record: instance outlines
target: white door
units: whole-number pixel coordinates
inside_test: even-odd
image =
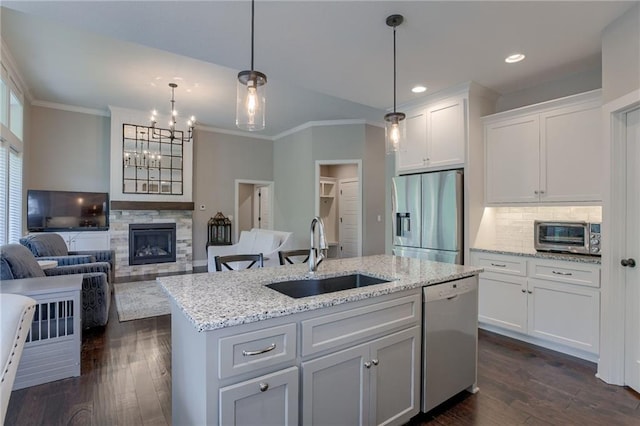
[[[359,205],[359,183],[357,179],[343,179],[339,181],[339,215],[340,219],[339,228],[339,257],[343,258],[350,257],[356,257],[361,255],[360,243],[358,236],[358,231],[360,218]]]
[[[626,260],[635,259],[636,267],[627,266],[625,273],[626,288],[625,331],[625,384],[640,392],[640,264],[640,204],[640,172],[638,168],[640,161],[640,107],[626,114],[627,134],[626,172],[627,178],[626,197],[627,201],[626,216]]]
[[[263,186],[255,185],[253,201],[254,210],[253,219],[253,227],[263,229],[273,229],[271,224],[270,207],[271,198],[268,186]]]

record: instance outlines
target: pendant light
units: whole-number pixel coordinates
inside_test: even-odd
[[[398,151],[401,143],[402,143],[405,137],[405,121],[406,115],[400,112],[396,112],[396,27],[400,25],[403,21],[403,16],[397,14],[388,16],[386,20],[386,25],[393,27],[393,112],[388,113],[384,116],[385,124],[385,134],[386,150],[387,154]]]
[[[236,126],[241,129],[249,131],[263,130],[265,127],[265,85],[267,81],[267,77],[264,73],[254,70],[254,0],[251,0],[251,69],[242,71],[238,74],[236,112]]]

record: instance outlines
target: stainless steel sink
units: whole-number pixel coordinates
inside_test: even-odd
[[[389,282],[390,281],[361,274],[360,274],[349,275],[326,278],[312,278],[279,282],[266,285],[267,287],[293,298],[299,298],[334,292],[344,290],[362,287]]]

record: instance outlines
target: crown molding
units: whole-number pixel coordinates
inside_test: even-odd
[[[278,134],[273,137],[274,141],[309,128],[315,127],[359,124],[370,125],[377,127],[384,127],[384,124],[380,123],[371,122],[367,120],[361,119],[346,119],[342,120],[334,120],[314,121],[310,121],[301,125],[285,131]]]
[[[201,126],[196,123],[195,131],[203,131],[213,133],[218,133],[251,138],[256,139],[269,140],[273,142],[274,138],[270,136],[262,135],[246,131],[236,130],[231,130],[213,127],[207,126]]]
[[[86,114],[106,117],[110,117],[110,112],[108,111],[75,106],[57,103],[39,100],[35,100],[31,102],[31,106],[36,106],[72,112],[82,113]]]

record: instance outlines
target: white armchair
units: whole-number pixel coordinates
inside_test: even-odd
[[[0,366],[2,370],[0,374],[0,425],[4,423],[10,397],[27,335],[30,329],[34,314],[36,302],[31,298],[25,296],[13,294],[0,294]]]
[[[254,228],[249,231],[242,231],[238,243],[232,245],[220,246],[209,246],[207,251],[208,257],[208,272],[216,272],[214,256],[222,256],[238,254],[253,254],[262,253],[264,260],[264,266],[275,266],[279,265],[278,251],[291,249],[292,239],[293,233],[289,232]]]

